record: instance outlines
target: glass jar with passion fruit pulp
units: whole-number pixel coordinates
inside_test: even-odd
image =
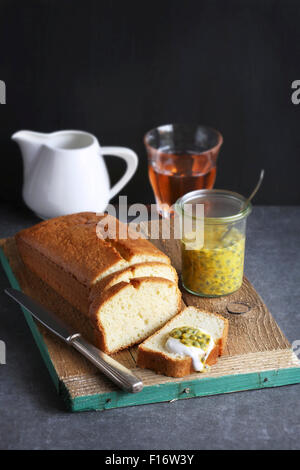
[[[200,190],[187,194],[176,203],[176,211],[188,217],[194,217],[193,204],[204,204],[204,214],[203,225],[204,237],[193,237],[191,233],[185,233],[184,228],[181,242],[182,264],[182,281],[185,288],[193,294],[208,297],[216,297],[229,294],[239,289],[243,280],[245,243],[246,218],[252,209],[249,202],[245,207],[245,198],[239,194],[228,191],[214,190]],[[185,209],[189,205],[188,214]]]

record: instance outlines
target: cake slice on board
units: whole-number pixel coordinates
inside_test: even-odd
[[[220,315],[203,311],[194,307],[187,307],[173,318],[158,331],[143,342],[138,348],[137,365],[142,368],[146,368],[151,369],[158,373],[173,377],[182,377],[193,373],[197,371],[205,370],[205,367],[216,364],[218,356],[222,355],[226,345],[228,330],[228,320]]]

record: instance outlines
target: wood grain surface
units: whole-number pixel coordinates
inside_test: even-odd
[[[200,381],[206,378],[233,376],[246,373],[269,371],[299,367],[299,361],[292,351],[289,343],[258,294],[248,280],[244,278],[242,287],[235,293],[228,296],[216,298],[206,298],[198,297],[188,293],[182,288],[183,300],[186,305],[193,305],[206,310],[219,313],[230,320],[228,343],[225,353],[211,370],[200,375],[196,373],[188,377],[177,379],[158,375],[149,370],[142,370],[136,367],[136,347],[131,348],[114,355],[117,360],[134,371],[144,382],[145,387],[170,383],[179,384],[188,381]],[[83,397],[98,394],[105,394],[118,390],[113,384],[96,370],[97,369],[76,351],[68,346],[44,328],[38,325],[58,377],[62,382],[70,398]],[[72,324],[76,325],[80,315],[78,311],[32,273],[23,264],[18,253],[14,238],[1,241],[1,245],[8,260],[11,268],[23,291],[34,298],[46,307],[54,311],[66,321],[72,319]],[[169,240],[161,236],[161,221],[158,229],[160,237],[151,241],[169,256],[179,274],[181,266],[179,241],[173,239]],[[239,302],[247,304],[250,308],[248,312],[240,315],[228,313],[227,306],[233,302]],[[89,338],[91,327],[87,322],[84,333]],[[147,227],[143,222],[140,227],[143,232]]]

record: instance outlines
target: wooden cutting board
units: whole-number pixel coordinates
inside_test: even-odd
[[[291,384],[300,383],[300,362],[291,349],[291,346],[258,294],[245,277],[242,286],[236,293],[227,296],[211,299],[194,296],[182,289],[183,301],[186,305],[192,305],[224,315],[230,322],[227,348],[224,354],[209,372],[191,375],[180,379],[176,379],[156,374],[152,371],[139,369],[136,365],[136,346],[114,355],[115,359],[134,371],[144,381],[144,388],[140,393],[132,394],[121,391],[75,350],[69,347],[33,320],[30,314],[23,309],[25,317],[57,389],[71,411],[98,410],[166,401],[172,402],[179,399]],[[25,268],[19,256],[14,238],[1,240],[1,262],[11,284],[15,288],[21,289],[48,308],[67,318],[71,316],[76,319],[77,311],[48,286]],[[180,274],[180,254],[178,241],[160,238],[151,241],[169,256]],[[246,314],[230,314],[227,309],[228,305],[233,303],[245,304],[251,308]]]

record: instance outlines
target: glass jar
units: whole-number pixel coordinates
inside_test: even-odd
[[[181,221],[191,220],[192,224],[196,229],[191,230],[191,224],[181,223],[182,231],[181,247],[182,259],[182,280],[184,288],[193,294],[206,297],[217,297],[229,294],[239,289],[243,280],[245,245],[246,220],[252,209],[251,203],[247,203],[245,198],[240,194],[224,190],[199,190],[188,193],[177,201],[175,207],[176,213],[181,217]],[[200,217],[197,209],[201,203],[203,211]],[[192,231],[194,230],[202,231],[201,235]]]

